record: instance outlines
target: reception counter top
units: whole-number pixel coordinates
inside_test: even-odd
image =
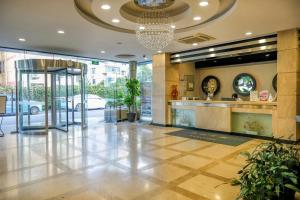
[[[190,104],[194,104],[192,103],[199,104],[219,104],[236,105],[249,105],[266,106],[277,106],[277,102],[259,101],[223,101],[213,100],[209,101],[205,100],[171,100],[168,102],[173,103]]]
[[[272,137],[276,129],[275,128],[276,124],[275,121],[277,114],[277,102],[257,101],[259,102],[249,101],[222,101],[190,100],[169,100],[169,116],[170,120],[169,123],[176,126],[184,126],[203,129],[226,132],[234,132],[259,135]]]

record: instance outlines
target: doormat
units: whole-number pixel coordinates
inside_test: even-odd
[[[213,131],[197,130],[184,129],[184,130],[177,131],[173,132],[167,133],[166,134],[173,136],[185,137],[186,138],[201,140],[214,143],[228,145],[233,146],[237,146],[249,141],[253,138],[234,135],[227,134],[214,132]]]

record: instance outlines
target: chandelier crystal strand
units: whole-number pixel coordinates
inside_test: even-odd
[[[171,26],[171,21],[168,17],[164,12],[163,10],[159,9],[151,9],[151,11],[148,11],[144,12],[139,20],[139,25],[136,29],[136,35],[138,40],[142,45],[151,50],[156,51],[164,49],[173,39],[174,37],[174,30]]]

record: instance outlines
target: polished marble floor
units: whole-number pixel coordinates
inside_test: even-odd
[[[81,131],[79,127],[72,127],[68,134],[56,131],[51,131],[48,136],[10,135],[0,139],[0,200],[62,200],[155,200],[189,200],[193,199],[232,200],[237,196],[240,188],[229,186],[230,179],[237,176],[236,172],[244,165],[245,160],[238,154],[242,151],[251,150],[262,141],[254,139],[236,147],[168,135],[166,133],[181,129],[159,127],[143,124],[130,124],[125,122],[117,124],[93,123],[87,130]]]

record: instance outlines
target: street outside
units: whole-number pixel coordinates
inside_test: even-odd
[[[2,129],[5,133],[9,133],[16,130],[16,116],[5,116],[4,118],[3,116]],[[104,121],[104,110],[89,110],[88,113],[88,122],[91,123],[95,123],[99,122],[100,123]],[[44,125],[45,123],[45,113],[43,112],[38,113],[40,114],[34,115],[30,115],[30,119],[31,125]],[[81,113],[79,112],[74,112],[76,121],[80,121],[81,115],[80,117]],[[27,120],[27,116],[26,114],[23,118],[24,120],[24,124],[26,124]],[[71,116],[72,112],[69,112],[69,119],[71,119]],[[52,112],[49,112],[49,121],[51,120],[51,116],[50,113]]]

